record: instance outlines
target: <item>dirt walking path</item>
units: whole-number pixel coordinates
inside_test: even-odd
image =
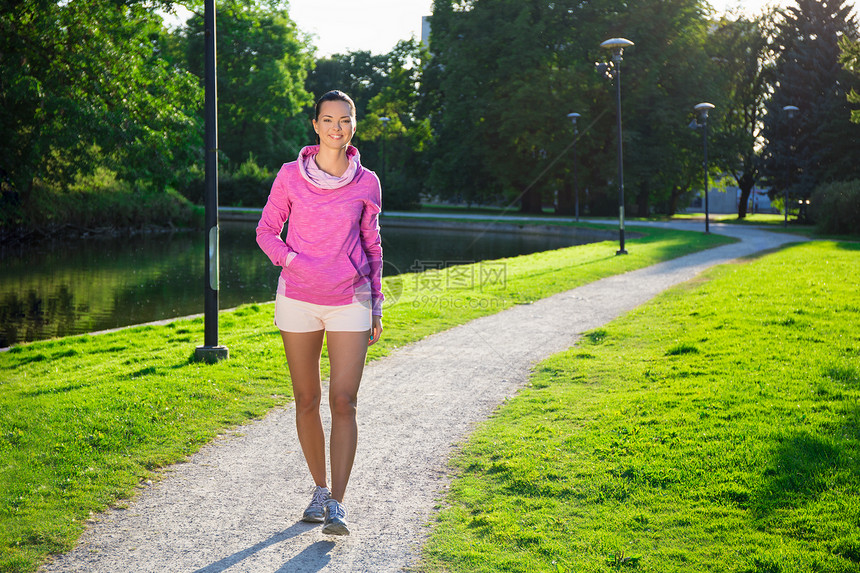
[[[735,236],[742,241],[597,282],[465,324],[403,348],[367,366],[359,396],[359,446],[346,500],[353,534],[342,539],[322,535],[320,526],[299,522],[313,487],[296,439],[293,408],[280,409],[209,444],[186,462],[166,469],[164,478],[145,490],[126,509],[105,512],[85,533],[74,550],[57,557],[39,571],[100,573],[177,572],[216,573],[381,572],[400,571],[416,563],[438,500],[443,496],[449,480],[446,464],[455,446],[465,440],[474,426],[526,383],[533,364],[573,345],[583,332],[598,327],[645,302],[670,286],[689,280],[708,267],[802,238],[738,226],[711,224],[712,232]],[[701,223],[689,227],[700,231]]]

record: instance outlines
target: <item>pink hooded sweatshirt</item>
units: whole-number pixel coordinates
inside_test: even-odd
[[[337,306],[360,302],[372,301],[372,315],[382,316],[383,296],[381,290],[382,253],[378,217],[381,211],[381,185],[375,173],[362,167],[358,150],[350,145],[347,150],[350,166],[341,178],[330,176],[318,168],[314,159],[320,146],[309,146],[302,149],[297,160],[283,165],[274,182],[256,231],[257,243],[274,265],[283,267],[276,292],[290,298],[321,305]],[[289,220],[285,242],[280,237],[283,226]]]

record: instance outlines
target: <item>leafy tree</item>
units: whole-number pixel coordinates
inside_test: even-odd
[[[471,201],[492,200],[505,193],[508,200],[519,201],[522,211],[539,211],[558,180],[569,179],[569,159],[562,157],[574,137],[566,114],[576,110],[586,118],[594,117],[588,104],[595,82],[588,46],[597,45],[612,16],[608,1],[599,5],[568,0],[560,2],[481,1],[463,2],[436,0],[432,20],[430,80],[428,87],[435,95],[439,111],[434,118],[435,138],[434,163],[430,176],[431,188],[442,196],[461,196]],[[583,186],[588,186],[589,166],[602,164],[588,160],[592,140],[584,132],[580,144]]]
[[[625,141],[624,159],[627,193],[639,216],[648,216],[655,205],[666,211],[672,203],[672,190],[679,181],[690,181],[702,161],[702,139],[687,128],[693,107],[700,102],[709,102],[718,106],[711,114],[709,121],[712,126],[718,123],[725,105],[716,77],[715,65],[705,48],[709,23],[705,4],[696,0],[644,0],[630,5],[619,18],[618,29],[637,44],[625,52],[622,77]]]
[[[432,194],[448,198],[459,197],[471,202],[481,199],[484,191],[491,186],[492,177],[483,160],[478,131],[482,116],[476,108],[479,96],[488,97],[489,74],[482,75],[477,71],[483,67],[483,54],[468,55],[472,44],[478,45],[473,36],[464,34],[475,17],[473,6],[476,2],[455,2],[451,0],[435,0],[431,24],[431,50],[433,57],[426,71],[425,93],[437,93],[437,102],[432,117],[434,136],[432,154],[434,162],[428,180],[428,190]]]
[[[313,102],[305,87],[307,72],[313,65],[312,49],[308,39],[300,34],[287,12],[277,0],[223,0],[218,3],[217,22],[217,62],[219,145],[231,168],[236,169],[252,156],[259,165],[274,168],[296,156],[307,140],[308,120],[304,110]],[[203,14],[195,13],[187,23],[187,29],[180,32],[186,39],[188,68],[203,81],[205,31]]]
[[[422,75],[428,55],[426,49],[416,40],[400,41],[388,54],[376,55],[363,51],[340,54],[318,60],[315,69],[309,77],[308,88],[317,98],[331,89],[342,89],[355,100],[358,124],[355,140],[361,151],[363,163],[378,173],[384,185],[384,202],[386,208],[407,208],[417,205],[420,193],[423,189],[428,167],[425,151],[431,137],[429,119],[425,116],[421,94]],[[381,121],[383,117],[388,118],[387,126]]]
[[[507,50],[498,53],[498,59],[491,56],[495,48],[502,48],[503,41],[499,36],[505,32],[496,25],[508,16],[502,9],[509,9],[508,2],[497,2],[498,15],[485,8],[486,1],[460,2],[452,0],[435,0],[431,23],[431,50],[433,57],[430,73],[433,83],[428,84],[428,90],[439,92],[439,108],[435,124],[434,160],[429,182],[430,191],[443,197],[465,199],[470,203],[486,199],[494,187],[502,185],[488,161],[490,152],[496,149],[514,161],[511,150],[497,144],[490,150],[485,145],[488,109],[502,80],[501,64],[506,55]]]
[[[349,94],[356,104],[357,118],[363,118],[366,114],[367,106],[370,100],[380,92],[387,83],[387,76],[389,68],[389,55],[374,55],[367,51],[357,51],[344,54],[336,54],[330,57],[317,60],[314,70],[308,75],[307,88],[316,100],[331,89],[339,89]]]
[[[408,208],[418,205],[429,169],[426,151],[432,136],[429,118],[423,115],[421,92],[422,72],[429,55],[425,47],[416,40],[400,41],[387,56],[387,66],[384,86],[367,104],[367,113],[362,138],[369,143],[374,138],[375,149],[382,168],[381,176],[386,188],[386,203],[389,208]],[[380,118],[388,118],[386,126]]]
[[[772,16],[764,15],[754,18],[723,18],[710,36],[714,47],[713,55],[721,73],[721,88],[725,96],[726,109],[722,116],[719,130],[713,133],[713,156],[716,164],[734,177],[741,192],[738,208],[738,218],[745,218],[750,195],[761,177],[761,160],[759,149],[762,142],[761,122],[772,79],[772,67],[767,57],[769,53],[767,30]]]
[[[850,122],[851,112],[847,99],[854,78],[839,63],[840,51],[839,44],[843,39],[857,40],[857,24],[849,6],[844,1],[798,0],[797,6],[783,10],[774,40],[776,67],[776,78],[773,97],[767,103],[767,113],[764,119],[764,135],[767,141],[764,157],[764,168],[775,195],[780,196],[787,187],[795,200],[807,200],[818,184],[860,177],[860,163],[855,142],[860,140],[860,127]],[[782,108],[791,105],[801,109],[796,117],[790,120]]]
[[[846,70],[850,72],[853,76],[853,85],[860,84],[860,40],[852,40],[848,38],[842,38],[840,45],[842,52],[840,60]],[[854,87],[847,96],[848,103],[860,104],[860,96]],[[860,123],[860,109],[852,109],[851,114],[851,118],[854,123]]]
[[[638,44],[625,54],[622,77],[625,142],[625,178],[640,214],[647,214],[654,205],[670,209],[680,164],[689,172],[695,139],[686,128],[686,111],[705,99],[720,103],[711,61],[704,48],[707,32],[704,3],[694,0],[650,0],[634,3],[607,0],[586,3],[569,0],[558,2],[538,1],[438,0],[433,13],[431,46],[440,112],[434,124],[437,143],[431,182],[441,192],[464,189],[484,198],[493,194],[487,190],[500,187],[519,200],[523,211],[538,211],[560,182],[560,208],[569,209],[570,161],[566,156],[573,136],[566,114],[575,111],[582,114],[578,151],[581,187],[588,188],[591,213],[617,213],[615,102],[613,87],[594,72],[594,61],[609,57],[598,45],[605,39],[623,34]]]
[[[203,96],[193,76],[170,67],[156,50],[162,22],[144,3],[133,0],[77,0],[73,2],[34,0],[27,2],[4,1],[0,15],[0,161],[4,176],[26,202],[35,182],[40,180],[65,187],[80,174],[92,173],[98,165],[112,167],[124,180],[153,183],[157,188],[181,182],[199,147],[201,127],[193,112]]]

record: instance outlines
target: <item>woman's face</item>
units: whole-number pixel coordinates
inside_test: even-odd
[[[355,132],[355,119],[352,114],[351,107],[347,102],[339,100],[329,100],[321,104],[318,118],[314,119],[313,126],[320,139],[320,145],[332,149],[345,149],[351,140]]]

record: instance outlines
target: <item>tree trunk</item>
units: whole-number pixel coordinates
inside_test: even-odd
[[[649,217],[649,202],[650,194],[647,183],[641,186],[638,194],[637,195],[637,207],[638,211],[637,216],[642,217]]]
[[[738,219],[744,219],[747,214],[747,207],[752,190],[755,184],[755,180],[751,174],[745,172],[738,181],[738,186],[741,192],[738,208]]]
[[[680,197],[683,193],[683,189],[677,185],[672,187],[668,209],[669,213],[668,214],[670,218],[675,215],[677,211],[678,203]]]
[[[562,215],[573,215],[574,213],[573,188],[570,182],[565,178],[558,194],[558,203],[556,207],[556,213]]]
[[[534,214],[538,214],[542,212],[542,195],[539,189],[531,188],[522,195],[521,202],[521,207],[520,211],[524,213]]]

